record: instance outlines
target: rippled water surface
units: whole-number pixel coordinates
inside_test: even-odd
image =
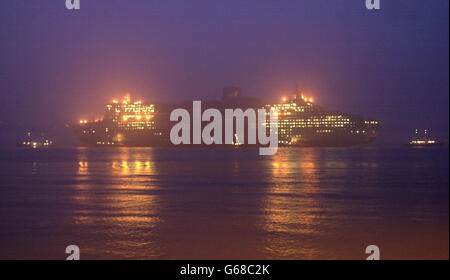
[[[340,259],[364,259],[366,245],[375,244],[381,248],[381,258],[440,258],[449,259],[449,149],[401,149],[357,148],[346,149],[310,148],[298,149],[280,148],[275,156],[258,156],[258,149],[204,149],[108,148],[102,149],[75,148],[69,149],[31,150],[22,149],[0,150],[0,259],[47,258],[65,259],[65,247],[73,243],[80,247],[82,259]]]

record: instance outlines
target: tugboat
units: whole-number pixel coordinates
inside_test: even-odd
[[[28,132],[27,134],[27,138],[21,142],[18,142],[16,145],[17,147],[22,148],[34,148],[32,149],[41,148],[47,148],[52,146],[53,145],[53,141],[46,139],[45,140],[42,136],[40,140],[33,140],[31,137],[31,132]]]
[[[436,140],[428,138],[428,132],[426,128],[424,131],[424,133],[422,138],[419,138],[419,133],[417,128],[415,131],[415,137],[408,143],[404,145],[407,147],[439,147],[443,146],[443,143],[437,142]]]

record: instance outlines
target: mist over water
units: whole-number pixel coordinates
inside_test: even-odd
[[[425,0],[382,1],[382,8],[377,11],[366,10],[365,0],[330,1],[326,0],[304,1],[274,1],[270,0],[248,1],[190,1],[106,0],[84,1],[80,11],[67,11],[63,0],[15,0],[3,2],[0,11],[0,56],[0,88],[5,105],[0,111],[0,145],[8,136],[8,142],[13,144],[29,130],[36,134],[47,133],[58,144],[71,144],[64,134],[64,125],[76,122],[81,119],[95,119],[101,117],[106,103],[129,92],[135,97],[149,103],[220,99],[222,87],[241,86],[245,97],[263,98],[270,102],[279,101],[282,96],[293,96],[298,85],[321,106],[330,110],[354,114],[381,121],[382,129],[377,142],[400,145],[407,141],[416,128],[430,130],[439,141],[449,142],[449,63],[449,0]],[[1,124],[8,126],[4,131]]]
[[[66,246],[73,244],[80,246],[81,259],[345,259],[365,259],[364,247],[373,244],[380,246],[382,259],[407,259],[448,258],[449,214],[449,187],[449,149],[386,149],[367,147],[363,148],[280,148],[275,156],[258,156],[258,149],[150,148],[81,148],[36,150],[16,149],[0,150],[0,259],[49,258],[64,259]]]

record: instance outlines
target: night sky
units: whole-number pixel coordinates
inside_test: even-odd
[[[107,102],[128,92],[145,101],[176,101],[198,99],[220,99],[224,86],[240,86],[246,96],[261,97],[276,102],[281,96],[293,94],[297,84],[319,104],[327,108],[361,115],[383,121],[378,143],[399,145],[407,141],[415,128],[428,128],[441,140],[448,142],[449,108],[449,0],[381,0],[381,11],[368,11],[363,0],[331,1],[327,0],[270,1],[266,0],[249,1],[235,0],[218,1],[124,0],[81,0],[81,11],[66,11],[65,0],[13,0],[0,3],[0,88],[2,103],[0,111],[0,130],[3,139],[16,139],[28,127],[57,134],[56,138],[65,140],[75,138],[63,125],[84,118],[100,117]]]

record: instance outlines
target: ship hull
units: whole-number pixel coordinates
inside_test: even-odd
[[[98,125],[94,128],[87,128],[85,126],[76,125],[71,128],[83,146],[133,146],[137,147],[154,146],[164,146],[168,145],[168,141],[164,139],[163,135],[158,134],[153,131],[141,130],[143,131],[125,131],[110,129],[106,130],[106,125]],[[95,134],[91,132],[95,130]]]
[[[378,133],[377,129],[354,130],[342,128],[343,129],[325,130],[329,133],[322,133],[317,129],[298,129],[294,132],[295,136],[289,139],[280,139],[281,146],[313,147],[345,147],[368,144],[374,141],[377,137]]]
[[[72,129],[80,141],[83,146],[116,146],[139,147],[176,146],[171,143],[168,130],[164,132],[146,131],[147,130],[139,131],[115,130],[110,129],[106,133],[106,125],[97,123],[95,127],[89,127],[78,125],[73,126]],[[285,143],[280,138],[279,146],[308,147],[346,147],[371,143],[377,136],[377,130],[367,131],[364,133],[353,133],[349,131],[338,131],[334,133],[327,134],[315,133],[307,130],[296,133],[301,136],[299,141],[295,142]],[[230,144],[224,144],[220,145],[214,144],[209,146],[234,146]],[[258,146],[252,145],[244,144],[243,147]],[[209,145],[192,145],[195,146],[207,146]]]
[[[403,146],[413,148],[415,147],[420,148],[431,147],[429,148],[438,147],[442,147],[445,145],[442,143],[433,143],[431,144],[406,144]]]

